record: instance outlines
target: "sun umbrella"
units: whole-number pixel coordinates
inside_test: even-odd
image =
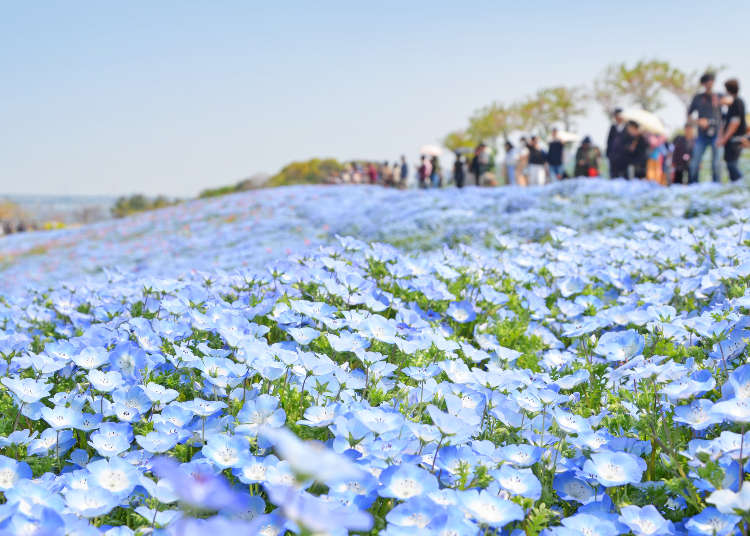
[[[622,117],[627,121],[635,121],[645,131],[655,134],[665,135],[667,134],[666,129],[659,117],[652,113],[640,108],[630,108],[622,112]]]
[[[578,141],[581,138],[580,135],[567,131],[562,130],[558,130],[557,135],[559,139],[562,143],[570,143]]]
[[[436,145],[427,144],[429,145],[423,145],[420,149],[420,154],[431,156],[439,156],[443,153],[443,149]]]

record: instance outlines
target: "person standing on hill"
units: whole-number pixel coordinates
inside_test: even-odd
[[[690,162],[689,177],[689,183],[698,183],[700,166],[704,152],[709,147],[711,151],[711,169],[713,182],[719,182],[720,178],[719,172],[717,139],[721,123],[721,96],[713,91],[715,77],[713,73],[706,73],[699,79],[704,91],[694,96],[688,109],[688,119],[697,119],[698,133]]]
[[[613,115],[613,123],[610,127],[608,134],[605,155],[608,160],[609,168],[609,174],[610,178],[616,178],[624,176],[625,174],[621,164],[623,159],[622,150],[622,145],[625,128],[625,123],[622,114],[622,108],[615,108]]]
[[[646,177],[646,164],[648,156],[649,145],[641,131],[640,126],[637,122],[631,120],[627,122],[623,148],[625,157],[626,171],[626,178],[637,178],[642,179]]]
[[[367,167],[367,173],[370,184],[376,184],[378,175],[377,170],[374,164],[375,163],[370,162]]]
[[[551,132],[552,139],[548,145],[547,158],[547,162],[549,166],[550,177],[551,181],[557,181],[562,179],[564,170],[563,159],[563,145],[558,136],[558,132],[556,128],[553,128]]]
[[[600,152],[599,148],[593,145],[590,136],[585,136],[576,152],[575,161],[574,177],[594,177],[599,175],[599,162]]]
[[[440,174],[440,170],[439,161],[437,156],[432,156],[430,163],[430,170],[431,168],[430,177],[431,188],[437,188],[441,186],[442,178]]]
[[[518,151],[510,141],[506,140],[504,145],[505,151],[505,158],[504,165],[505,169],[506,185],[516,185],[516,166],[518,162]]]
[[[403,154],[401,157],[400,174],[400,185],[402,186],[406,185],[408,179],[409,167],[406,160],[406,158]]]
[[[457,188],[463,188],[465,180],[465,175],[464,162],[463,156],[457,151],[455,154],[455,159],[453,171],[453,176],[454,182]]]
[[[532,136],[527,144],[528,152],[529,150],[528,163],[528,182],[529,186],[542,186],[546,183],[547,167],[547,155],[539,147],[539,141],[537,136]]]
[[[732,98],[732,102],[729,106],[725,118],[723,131],[718,142],[719,147],[724,146],[724,157],[729,175],[731,181],[736,181],[742,178],[742,174],[739,168],[738,163],[742,148],[742,140],[747,131],[744,100],[738,96],[739,88],[739,82],[735,79],[730,79],[725,82],[725,87],[729,96]]]
[[[672,183],[684,184],[688,175],[690,159],[692,154],[693,148],[695,141],[695,130],[692,123],[686,123],[684,134],[677,135],[673,140],[672,161],[673,172]]]

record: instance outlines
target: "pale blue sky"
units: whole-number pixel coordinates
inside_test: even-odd
[[[750,83],[745,26],[750,17],[750,3],[741,0],[688,2],[519,1],[513,2],[382,2],[120,1],[47,1],[31,2],[0,0],[0,193],[113,194],[140,192],[188,196],[206,187],[230,183],[258,171],[273,172],[289,161],[313,157],[394,159],[403,152],[413,159],[420,145],[437,141],[448,131],[462,127],[471,111],[494,100],[513,101],[546,85],[590,83],[609,62],[659,57],[686,69],[698,69],[709,63],[727,63],[726,74]],[[601,141],[607,126],[601,111],[594,104],[589,115],[578,128]],[[673,127],[683,121],[682,110],[672,101],[662,117]]]

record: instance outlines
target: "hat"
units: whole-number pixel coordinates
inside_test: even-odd
[[[582,141],[582,143],[591,143],[592,141],[590,137],[591,136],[585,136]]]
[[[621,114],[623,111],[624,110],[620,107],[615,107],[613,111],[613,115]]]

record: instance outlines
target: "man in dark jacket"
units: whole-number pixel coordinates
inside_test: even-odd
[[[728,108],[725,118],[723,131],[717,145],[725,147],[724,156],[728,171],[730,180],[734,182],[742,178],[742,174],[739,168],[738,163],[742,148],[742,139],[745,135],[747,130],[744,101],[738,96],[739,84],[736,79],[730,79],[725,82],[725,87],[732,101]]]
[[[613,115],[613,123],[610,128],[608,133],[605,156],[607,157],[609,164],[609,172],[610,178],[615,178],[622,177],[626,174],[623,168],[623,156],[622,145],[625,127],[625,123],[622,114],[622,108],[615,108]]]
[[[547,162],[549,166],[550,177],[551,181],[562,180],[564,170],[563,163],[563,144],[559,138],[557,129],[553,128],[551,132],[552,138],[548,145],[547,158]]]
[[[694,96],[688,109],[688,119],[697,119],[698,133],[690,163],[689,183],[698,183],[700,166],[703,155],[707,148],[711,148],[711,161],[712,179],[715,183],[720,181],[719,168],[719,159],[717,143],[717,139],[721,123],[721,95],[713,92],[713,86],[715,78],[714,73],[706,73],[699,79],[704,90]]]
[[[637,178],[641,179],[646,177],[646,163],[648,156],[648,151],[649,145],[642,133],[638,123],[632,120],[627,122],[626,127],[626,133],[623,144],[624,153],[627,173],[626,178]]]

